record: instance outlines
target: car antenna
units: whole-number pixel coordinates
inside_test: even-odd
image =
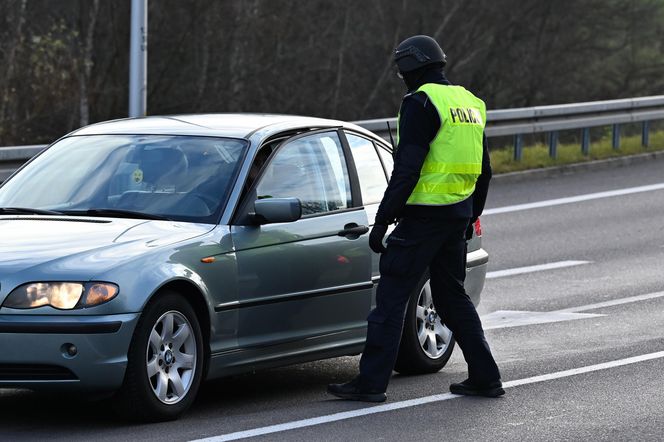
[[[390,139],[393,150],[393,152],[396,151],[396,145],[395,145],[389,121],[386,121],[387,126]]]

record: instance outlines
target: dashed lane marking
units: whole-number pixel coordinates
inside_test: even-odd
[[[619,305],[664,297],[664,291],[652,293],[617,299],[574,307],[557,310],[551,313],[572,313]]]
[[[601,314],[590,314],[566,312],[543,312],[521,311],[497,311],[481,317],[484,330],[488,330],[506,328],[510,328],[522,326],[543,324],[593,318],[605,316]]]
[[[566,197],[541,201],[537,202],[513,205],[484,210],[483,215],[492,215],[519,211],[554,206],[605,198],[619,196],[627,195],[644,192],[655,191],[664,189],[664,182],[658,184],[648,185],[622,189],[587,194],[570,197]]]
[[[461,397],[450,393],[445,393],[375,406],[321,416],[262,427],[195,440],[194,442],[223,442],[271,434],[329,423],[375,414],[398,410],[426,404],[454,399]],[[645,361],[664,358],[664,351],[660,351],[628,358],[566,370],[505,382],[502,387],[508,388],[537,383],[623,366]]]
[[[497,271],[487,272],[486,277],[487,279],[491,279],[522,274],[543,271],[589,264],[591,261],[578,261],[570,260],[566,261],[561,261],[544,264],[501,270]]]

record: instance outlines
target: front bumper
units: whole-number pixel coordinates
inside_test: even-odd
[[[128,350],[140,313],[131,314],[92,316],[33,315],[18,315],[0,314],[0,387],[39,389],[50,389],[65,388],[70,390],[101,391],[116,390],[121,386],[126,368]],[[72,356],[66,350],[72,345],[76,347],[76,354]]]

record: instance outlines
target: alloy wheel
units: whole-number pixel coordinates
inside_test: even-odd
[[[147,375],[154,394],[161,403],[170,405],[178,402],[186,396],[193,382],[196,368],[197,349],[195,337],[190,323],[184,315],[177,311],[168,311],[158,319],[151,330],[146,351],[146,363]]]
[[[416,321],[417,333],[420,345],[424,353],[431,359],[438,359],[446,352],[452,340],[452,333],[442,322],[433,303],[433,299],[431,293],[430,281],[427,281],[420,292],[418,299],[416,311]]]

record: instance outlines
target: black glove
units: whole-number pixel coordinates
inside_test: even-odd
[[[369,238],[369,244],[371,249],[376,253],[385,253],[386,249],[382,242],[388,228],[387,224],[374,224],[370,233]]]

